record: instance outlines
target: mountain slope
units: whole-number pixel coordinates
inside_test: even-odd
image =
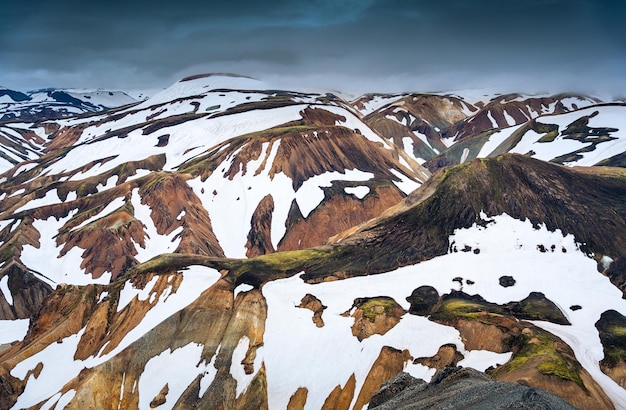
[[[413,359],[433,356],[440,346],[452,342],[470,364],[480,370],[513,360],[524,364],[524,377],[530,385],[541,385],[581,408],[610,407],[606,394],[617,404],[626,393],[599,370],[598,358],[587,360],[588,333],[601,313],[610,308],[625,312],[623,294],[596,271],[596,263],[583,250],[621,257],[623,233],[598,239],[596,230],[575,230],[566,236],[549,226],[563,222],[559,215],[568,212],[569,219],[576,218],[576,208],[567,207],[575,201],[589,208],[593,197],[613,204],[624,195],[612,195],[608,188],[624,188],[621,170],[585,173],[518,156],[477,161],[441,172],[388,215],[370,222],[335,245],[309,250],[282,252],[246,260],[237,260],[185,255],[158,258],[134,268],[109,286],[63,287],[52,294],[25,340],[3,353],[5,378],[15,393],[5,395],[19,400],[18,407],[59,400],[72,406],[102,400],[133,406],[188,404],[234,406],[264,402],[271,408],[284,408],[299,388],[307,389],[306,404],[317,408],[334,401],[336,385],[356,408],[368,402],[380,383],[403,369],[427,380],[434,373]],[[434,285],[441,296],[456,286],[498,304],[524,299],[532,291],[542,291],[572,325],[556,325],[543,321],[503,323],[502,312],[484,302],[473,301],[463,310],[449,310],[434,322],[409,313],[411,290],[426,284]],[[63,339],[64,357],[75,357],[69,373],[52,384],[50,377],[55,368],[46,357],[61,355],[50,341]],[[307,310],[296,306],[308,293],[323,303],[323,327],[316,326]],[[420,214],[452,231],[430,234],[434,245],[419,240]],[[538,228],[505,215],[486,219],[482,211],[503,213],[503,207],[533,221],[541,210],[547,211]],[[541,191],[533,185],[545,177],[553,187],[575,182],[583,188],[566,198],[559,189]],[[301,280],[361,275],[375,270],[382,274],[313,284]],[[522,206],[514,207],[512,193],[536,195],[536,205],[530,199]],[[26,373],[39,362],[44,363],[37,382],[27,382]],[[498,275],[509,274],[518,282],[507,289],[497,285]],[[503,199],[488,208],[481,206],[500,187]],[[529,307],[521,317],[542,319],[537,307]],[[573,338],[570,347],[538,327],[547,328],[562,338]],[[595,211],[602,222],[613,212],[596,205]],[[562,271],[568,272],[569,292],[562,292]],[[399,304],[399,309],[387,310],[388,302],[381,295]],[[517,333],[536,336],[504,342]],[[623,209],[611,221],[624,225]],[[475,324],[475,309],[488,315]],[[533,340],[541,341],[541,350],[532,350]],[[478,333],[466,333],[477,326],[487,326]],[[580,303],[582,310],[563,310]],[[449,210],[439,201],[447,196]],[[453,186],[459,198],[450,197]],[[509,372],[494,373],[506,379]],[[288,277],[302,270],[305,275]],[[174,272],[189,265],[189,271]],[[69,308],[64,318],[57,315]]]
[[[547,161],[579,150],[581,164],[594,165],[600,156],[620,162],[619,105],[599,105],[563,114],[544,116],[499,131],[490,130],[455,143],[440,137],[447,130],[481,112],[481,104],[472,106],[453,96],[406,94],[347,102],[334,95],[275,90],[258,80],[229,75],[190,76],[144,102],[103,113],[38,123],[8,123],[10,129],[31,130],[43,139],[31,156],[0,174],[0,408],[91,408],[107,403],[121,408],[363,408],[383,383],[402,371],[427,381],[445,367],[458,365],[485,371],[499,381],[518,381],[553,392],[580,409],[623,408],[625,362],[619,341],[626,312],[626,174],[622,168],[561,166]],[[460,164],[429,174],[412,148],[418,139],[439,158],[457,151]],[[534,129],[551,149],[530,155],[498,154],[532,145],[524,139]],[[433,138],[422,140],[411,128],[427,127]],[[496,104],[523,103],[509,96]],[[473,159],[485,147],[487,158]],[[574,138],[576,149],[562,142]]]

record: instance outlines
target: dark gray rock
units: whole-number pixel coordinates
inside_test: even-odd
[[[421,286],[413,290],[412,294],[405,299],[410,303],[409,313],[422,316],[425,316],[429,314],[432,308],[439,300],[439,295],[436,289],[431,286]]]
[[[453,409],[488,410],[497,409],[513,409],[524,410],[528,409],[553,410],[574,410],[575,408],[562,399],[550,393],[540,389],[525,386],[516,383],[498,382],[494,380],[486,374],[470,368],[449,367],[437,373],[429,384],[406,373],[400,373],[382,386],[380,390],[373,396],[369,406],[369,410],[414,409],[434,409],[438,410]]]
[[[499,279],[499,284],[504,287],[507,287],[514,286],[516,282],[514,278],[511,276],[501,276]]]

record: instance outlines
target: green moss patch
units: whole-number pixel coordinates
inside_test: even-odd
[[[399,317],[405,312],[400,305],[392,298],[385,296],[377,296],[379,297],[365,298],[357,298],[354,302],[353,307],[363,310],[363,316],[370,320],[370,322],[374,322],[377,316],[385,315],[386,316]]]
[[[549,376],[552,375],[575,383],[585,390],[587,390],[580,376],[581,365],[572,358],[566,357],[559,347],[562,342],[554,336],[538,329],[534,329],[519,340],[520,347],[507,364],[502,367],[499,371],[513,372],[530,363],[535,363],[539,362],[537,369],[541,374]]]

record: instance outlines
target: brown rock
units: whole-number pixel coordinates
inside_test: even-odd
[[[425,366],[439,370],[451,366],[457,366],[455,365],[465,357],[461,353],[457,351],[456,346],[452,344],[447,344],[440,347],[438,351],[434,356],[430,357],[423,357],[415,359],[413,363],[419,363]]]
[[[359,409],[369,402],[374,394],[379,390],[382,384],[390,379],[403,370],[406,362],[413,359],[410,355],[408,350],[401,351],[387,346],[384,346],[369,372],[360,391],[354,408]]]
[[[155,408],[161,406],[161,405],[166,403],[166,397],[169,392],[169,388],[168,384],[165,384],[165,385],[149,404],[150,408]]]
[[[296,391],[291,397],[287,406],[287,410],[303,410],[306,403],[307,398],[308,394],[308,389],[303,387],[299,387]]]
[[[310,294],[306,294],[302,299],[300,304],[296,307],[310,309],[314,313],[312,319],[316,326],[320,328],[324,326],[324,322],[322,318],[323,311],[328,307],[324,306],[318,298]]]
[[[251,227],[246,245],[246,256],[250,258],[260,255],[275,252],[271,238],[271,232],[272,214],[274,210],[274,203],[272,195],[268,194],[260,201],[251,218]]]
[[[322,410],[348,410],[353,399],[355,392],[356,380],[353,372],[353,374],[350,377],[342,389],[340,385],[338,385],[335,387],[326,399],[322,407]]]
[[[381,296],[372,298],[356,298],[352,307],[356,309],[352,315],[355,319],[352,329],[352,333],[360,341],[374,334],[378,334],[383,335],[399,323],[402,316],[406,313],[402,307],[390,297]]]

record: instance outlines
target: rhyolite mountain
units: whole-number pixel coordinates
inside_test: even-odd
[[[337,94],[283,90],[250,78],[231,75],[196,75],[182,80],[147,100],[86,115],[1,122],[0,127],[0,374],[0,408],[290,408],[362,409],[383,384],[403,371],[426,382],[452,365],[488,373],[476,389],[508,389],[537,400],[533,389],[517,389],[505,381],[543,389],[582,409],[623,408],[626,401],[626,218],[626,104],[566,93],[542,96],[504,95],[481,101],[455,94],[371,94],[349,101]]]

